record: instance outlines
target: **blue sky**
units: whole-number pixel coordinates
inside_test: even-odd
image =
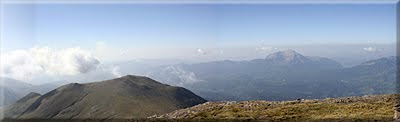
[[[61,48],[77,46],[91,48],[95,46],[96,42],[106,42],[108,46],[120,48],[173,47],[214,47],[258,45],[260,42],[272,45],[279,45],[347,43],[362,43],[370,41],[377,43],[395,43],[395,4],[389,4],[120,4],[29,4],[27,5],[6,5],[4,11],[5,25],[4,29],[5,33],[4,40],[5,50],[9,50],[32,47],[37,45]]]
[[[340,62],[346,66],[356,65],[369,60],[395,55],[396,23],[396,4],[5,4],[2,9],[2,36],[0,60],[0,77],[8,77],[24,81],[43,83],[43,81],[54,81],[75,76],[85,79],[92,75],[79,69],[88,69],[96,79],[96,73],[105,72],[119,77],[119,68],[113,65],[119,62],[132,61],[142,61],[139,59],[162,59],[154,61],[162,64],[175,63],[202,62],[220,60],[249,60],[259,58],[263,58],[270,53],[282,50],[292,49],[306,56],[318,56],[331,58]],[[173,59],[168,62],[164,59]]]

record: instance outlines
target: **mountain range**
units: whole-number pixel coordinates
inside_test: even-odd
[[[19,99],[28,93],[28,89],[32,87],[32,85],[24,82],[8,78],[0,78],[0,89],[1,99],[2,103],[0,103],[0,107],[4,105],[7,105],[12,103]]]
[[[2,103],[0,103],[0,107],[11,104],[15,102],[19,99],[31,92],[36,92],[42,94],[50,91],[62,85],[64,85],[72,82],[64,81],[59,81],[48,83],[43,84],[39,85],[34,85],[21,81],[16,80],[14,79],[3,77],[1,77],[0,80],[0,88],[3,90],[0,90],[0,94],[2,94],[2,96],[0,96],[0,101],[2,101]]]
[[[375,94],[394,93],[395,83],[395,77],[396,57],[389,57],[368,61],[352,67],[344,67],[337,62],[328,58],[319,57],[305,56],[293,50],[287,50],[270,54],[263,59],[257,59],[245,61],[234,61],[228,60],[191,64],[181,64],[164,66],[154,70],[147,75],[151,77],[169,84],[178,85],[182,86],[211,101],[228,100],[290,100],[299,98],[312,99],[317,99],[329,97],[358,96],[368,94]]]
[[[305,56],[293,50],[287,50],[269,54],[266,58],[243,61],[235,61],[227,60],[189,64],[166,65],[147,69],[146,77],[129,75],[111,80],[81,84],[62,81],[40,85],[33,85],[8,78],[1,78],[2,105],[7,105],[1,108],[4,113],[4,117],[17,118],[133,118],[147,117],[151,115],[164,113],[202,103],[206,101],[247,100],[275,100],[273,101],[300,99],[322,99],[330,97],[357,96],[372,94],[389,94],[395,92],[396,66],[396,57],[389,57],[368,61],[352,67],[343,67],[337,62],[328,58]],[[174,87],[166,84],[186,87]]]
[[[361,64],[350,67],[344,67],[338,62],[328,58],[308,56],[305,56],[293,50],[287,50],[270,54],[263,59],[259,59],[240,61],[225,60],[201,63],[168,65],[153,67],[140,67],[146,69],[142,72],[138,69],[131,73],[129,69],[135,69],[135,63],[131,63],[120,66],[122,74],[138,74],[147,76],[163,83],[187,88],[197,94],[209,100],[250,100],[254,99],[271,100],[287,100],[301,98],[318,98],[348,96],[371,94],[393,93],[394,89],[396,57],[389,57],[368,61]],[[35,92],[43,94],[59,86],[66,84],[71,82],[63,81],[39,85],[33,85],[7,78],[3,78],[2,82],[10,81],[14,83],[19,83],[21,87],[5,86],[1,86],[5,95],[1,97],[6,101],[2,104],[9,104],[24,96],[30,92]],[[8,85],[13,83],[4,83]]]

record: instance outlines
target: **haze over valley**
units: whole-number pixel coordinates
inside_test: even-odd
[[[106,72],[91,72],[93,76],[101,76],[99,80],[85,81],[78,83],[85,83],[98,81],[104,79],[122,76],[131,74],[147,76],[165,84],[184,87],[192,91],[198,95],[210,101],[237,100],[291,100],[300,98],[303,99],[321,99],[330,97],[359,96],[371,94],[387,94],[394,93],[395,89],[395,73],[396,59],[394,56],[381,58],[364,62],[358,65],[350,67],[345,67],[338,62],[329,58],[309,56],[305,56],[293,50],[283,50],[268,55],[263,59],[258,59],[239,61],[226,60],[187,64],[183,63],[171,65],[151,65],[139,61],[125,62],[117,65],[113,64],[114,67],[118,67],[118,71]],[[6,92],[10,93],[12,97],[4,96],[5,104],[12,103],[30,92],[45,93],[55,88],[73,82],[71,81],[61,81],[48,83],[40,85],[34,85],[8,78],[3,78],[2,82],[11,82],[16,84],[6,83],[4,87]]]

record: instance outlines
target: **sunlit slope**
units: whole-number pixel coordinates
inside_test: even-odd
[[[394,114],[393,104],[394,106],[395,95],[376,95],[374,96],[353,97],[337,98],[331,98],[320,100],[300,100],[276,102],[272,101],[258,101],[228,102],[209,102],[189,108],[179,110],[163,115],[152,116],[149,118],[179,119],[246,119],[269,120],[274,120],[278,121],[287,120],[370,120],[391,121]]]

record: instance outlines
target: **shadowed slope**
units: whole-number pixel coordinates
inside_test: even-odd
[[[41,96],[26,109],[25,112],[18,116],[18,118],[103,118],[139,118],[148,116],[153,114],[170,112],[177,109],[184,108],[199,104],[205,102],[205,100],[189,91],[180,87],[175,87],[163,84],[146,77],[128,75],[123,77],[105,81],[82,84],[74,83],[62,86]],[[8,117],[16,117],[14,116],[5,116]]]

